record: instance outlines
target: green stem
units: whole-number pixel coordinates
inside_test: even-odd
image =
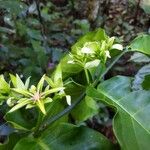
[[[51,124],[57,120],[71,111],[76,105],[80,103],[80,102],[85,96],[86,94],[84,93],[86,92],[82,93],[78,99],[79,100],[77,100],[65,109],[59,113],[57,114],[53,117],[46,121],[42,123],[41,127],[38,133],[39,136],[40,134],[40,133],[46,130],[49,126]]]
[[[43,122],[38,132],[38,135],[40,135],[40,133],[46,130],[49,126],[49,125],[53,123],[60,118],[67,114],[75,107],[77,106],[75,105],[78,105],[85,96],[86,94],[86,92],[84,92],[84,94],[83,92],[81,96],[80,94],[80,96],[74,103],[73,102],[71,106],[69,106],[65,109],[59,113],[57,114],[56,115],[45,122]],[[103,74],[101,74],[99,78],[97,78],[93,84],[94,87],[96,87],[99,82],[107,73],[118,60],[128,51],[126,50],[124,50],[121,54],[116,57],[116,58],[112,63],[105,71]]]
[[[42,122],[43,118],[43,113],[42,115],[41,110],[40,112],[38,108],[38,111],[39,113],[37,123],[35,128],[34,131],[34,137],[37,137],[38,136],[38,132]]]
[[[87,82],[88,85],[90,82],[88,71],[87,69],[84,69]]]

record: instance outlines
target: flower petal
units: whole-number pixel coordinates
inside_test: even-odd
[[[112,49],[122,50],[121,51],[123,50],[123,46],[120,44],[114,44],[112,47]]]
[[[70,106],[71,104],[71,96],[70,95],[66,95],[66,100],[68,105]]]

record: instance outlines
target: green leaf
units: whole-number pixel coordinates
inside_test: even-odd
[[[53,101],[53,99],[49,97],[48,96],[45,100],[44,98],[44,103],[49,103]]]
[[[28,77],[25,83],[26,90],[27,89],[29,88],[30,80],[31,77]]]
[[[19,135],[21,134],[14,133],[10,135],[8,136],[10,137],[8,137],[6,142],[2,144],[0,142],[0,150],[12,150],[15,145],[23,136]]]
[[[45,75],[45,79],[49,86],[52,86],[50,87],[55,88],[55,85],[51,78],[50,78],[46,76]]]
[[[65,75],[66,78],[66,76],[70,76],[70,74],[74,74],[78,73],[82,70],[84,69],[79,65],[75,64],[71,64],[67,62],[69,61],[73,58],[70,57],[70,55],[66,55],[62,60],[61,58],[60,64],[62,69],[63,75],[63,79]]]
[[[85,35],[78,40],[78,42],[73,45],[72,48],[71,47],[73,53],[77,51],[76,50],[79,48],[82,48],[85,43],[87,42],[98,41],[107,40],[108,38],[108,37],[103,29],[100,28],[96,30],[97,31],[90,32]]]
[[[71,112],[72,117],[74,118],[76,123],[78,123],[86,120],[96,114],[98,110],[98,108],[95,101],[89,97],[87,97],[81,101]],[[68,84],[66,86],[65,92],[66,94],[71,96],[71,101],[72,103],[85,92],[85,87],[82,86],[72,81]]]
[[[71,80],[70,83],[69,81],[67,85],[66,83],[65,90],[66,95],[70,95],[71,96],[71,100],[72,102],[76,100],[80,95],[82,95],[83,92],[85,92],[85,87],[79,84],[78,84],[75,82]]]
[[[16,75],[15,77],[13,74],[9,74],[10,76],[11,81],[14,87],[17,87]]]
[[[143,89],[146,90],[150,90],[150,74],[148,75],[146,75],[142,84]]]
[[[52,79],[47,77],[45,78],[51,87],[56,87],[54,88],[59,87],[63,86],[62,75],[62,71],[61,66],[59,63],[55,70],[53,74],[52,75]]]
[[[150,39],[150,35],[142,34],[144,35],[141,35],[134,39],[131,43],[129,47],[131,48],[131,51],[138,51],[143,53],[146,54],[150,55],[150,41],[149,43]]]
[[[44,83],[45,77],[45,75],[43,75],[39,82],[37,86],[37,89],[40,93],[42,91]]]
[[[131,149],[148,150],[150,146],[150,123],[149,125],[150,119],[149,115],[150,105],[150,93],[146,91],[137,91],[131,92],[131,82],[130,78],[121,76],[117,76],[117,77],[112,78],[103,82],[98,86],[97,90],[93,88],[89,88],[87,91],[87,94],[92,97],[102,101],[113,107],[117,108],[116,114],[113,121],[113,126],[115,133],[116,136],[119,142],[122,149],[126,150]]]
[[[19,94],[23,95],[27,97],[32,97],[34,95],[32,94],[26,90],[21,89],[17,88],[12,88],[12,92],[13,91]]]
[[[57,83],[60,79],[61,81],[62,82],[62,74],[61,65],[59,64],[56,69],[54,73],[54,83]],[[63,86],[63,83],[61,83],[59,86]]]
[[[137,73],[135,76],[133,83],[133,87],[132,85],[133,90],[140,90],[144,89],[143,86],[143,82],[144,82],[144,85],[148,88],[149,87],[150,89],[150,80],[146,80],[145,83],[144,81],[146,76],[149,75],[150,75],[150,64],[143,66]]]
[[[36,150],[51,150],[51,148],[46,145],[42,140],[38,139],[34,139],[30,137],[28,138],[24,138],[19,141],[16,145],[13,150],[20,150],[20,148],[23,150],[29,149]]]
[[[51,103],[49,103],[45,105],[46,111],[47,112],[46,117],[45,115],[43,119],[42,126],[43,126],[47,125],[51,119],[57,115],[59,113],[65,109],[66,107],[62,102],[60,99],[56,99]],[[67,122],[68,120],[68,115],[66,115],[62,117],[50,125],[48,127],[50,132],[51,129],[53,132],[53,128],[55,129],[57,125],[63,122]]]
[[[32,129],[35,126],[37,118],[37,114],[38,114],[36,110],[34,114],[34,116],[32,112],[28,110],[29,111],[27,111],[23,109],[19,109],[11,113],[7,113],[4,117],[7,122],[12,125],[15,129],[28,131]]]
[[[96,102],[90,97],[86,96],[85,99],[84,99],[77,105],[75,109],[72,110],[71,114],[73,118],[76,122],[77,123],[83,122],[84,121],[90,118],[91,118],[98,113],[98,106]]]
[[[17,74],[16,75],[17,88],[23,89],[27,89],[26,88],[23,82]]]
[[[107,150],[111,150],[115,149],[115,146],[108,141],[103,135],[93,130],[83,126],[80,127],[69,124],[62,124],[53,130],[50,133],[48,129],[42,136],[37,139],[31,138],[32,137],[22,139],[18,142],[13,150],[24,150],[29,149],[36,150],[40,149],[47,150],[86,150],[97,149],[102,150],[106,149]]]
[[[46,112],[43,100],[38,100],[36,103],[37,105],[44,115],[46,114]]]
[[[46,91],[41,94],[41,96],[46,96],[53,93],[58,92],[65,89],[63,88],[65,87],[60,87],[58,88],[54,88]]]
[[[0,93],[9,93],[10,89],[10,86],[9,85],[5,80],[3,75],[0,75]]]
[[[11,73],[10,76],[12,83],[15,88],[17,88],[21,89],[26,90],[26,87],[23,82],[17,74],[15,75],[17,76],[12,75]]]
[[[30,103],[31,103],[31,100],[24,98],[23,98],[18,101],[18,105],[17,103],[12,109],[10,109],[8,113],[12,113],[12,112],[17,110],[21,108]],[[20,103],[20,101],[21,101],[21,102]]]

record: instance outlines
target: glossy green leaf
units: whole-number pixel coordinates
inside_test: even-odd
[[[77,123],[79,123],[85,121],[90,118],[91,118],[98,113],[98,106],[96,102],[90,97],[86,96],[85,99],[84,99],[77,105],[75,109],[72,110],[71,114],[73,118],[76,122]]]
[[[99,100],[101,100],[111,106],[116,108],[116,114],[114,118],[113,125],[114,131],[122,149],[127,150],[133,149],[144,150],[142,149],[148,150],[150,146],[150,123],[149,125],[150,119],[149,115],[150,105],[150,93],[146,91],[141,91],[131,92],[131,82],[130,78],[121,76],[116,76],[118,77],[115,77],[105,81],[98,86],[97,90],[93,88],[89,88],[87,92],[88,95]]]
[[[70,95],[71,97],[72,102],[76,100],[84,91],[85,93],[85,87],[79,84],[78,84],[75,82],[71,80],[72,81],[68,81],[68,84],[65,85],[65,91],[66,95]]]
[[[149,43],[150,39],[150,35],[142,34],[144,35],[141,35],[134,39],[131,43],[129,47],[131,48],[131,51],[138,51],[143,53],[146,54],[150,55],[150,41]]]
[[[95,101],[89,97],[84,98],[86,99],[81,100],[81,101],[71,112],[71,114],[76,123],[77,123],[87,120],[89,118],[90,118],[98,112],[98,108]],[[72,81],[71,83],[70,81],[70,83],[66,85],[66,89],[65,90],[66,94],[70,95],[71,97],[71,103],[73,103],[84,91],[85,93],[85,87],[82,86]]]
[[[27,111],[23,109],[19,109],[11,113],[7,113],[4,117],[7,122],[11,124],[14,128],[19,130],[23,130],[27,131],[32,129],[32,127],[33,129],[36,123],[37,117],[38,112],[36,111],[35,111],[34,115],[32,111],[27,110]]]
[[[47,130],[44,134],[43,132],[42,136],[36,139],[29,137],[31,138],[25,138],[20,140],[16,145],[13,150],[24,150],[28,149],[37,150],[43,149],[44,150],[87,150],[95,149],[100,150],[111,150],[115,149],[115,146],[108,141],[103,135],[93,130],[83,126],[80,127],[69,124],[62,124],[56,128],[51,132],[50,132]]]
[[[56,99],[51,103],[49,103],[45,105],[46,112],[47,112],[46,116],[44,116],[42,126],[44,126],[48,124],[51,119],[59,113],[63,111],[66,107],[66,105],[64,105],[64,104],[60,99]],[[62,117],[50,125],[48,126],[50,133],[52,129],[53,130],[54,130],[56,126],[63,122],[67,122],[68,120],[68,115],[66,115]]]

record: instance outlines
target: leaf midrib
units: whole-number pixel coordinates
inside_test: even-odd
[[[121,106],[118,102],[117,104],[118,100],[120,101],[120,100],[125,98],[125,96],[120,99],[118,99],[116,103],[115,99],[110,95],[110,96],[105,92],[101,90],[102,91],[98,91],[101,93],[106,97],[110,99],[116,104],[118,105],[116,106],[118,106],[124,110],[130,117],[131,115],[131,118],[133,118],[145,131],[149,133],[147,134],[150,134],[150,130],[149,132],[138,120],[135,120],[137,119],[133,117],[135,116],[133,113],[133,115],[128,112],[128,110],[126,110],[123,106],[122,108],[122,104]]]

